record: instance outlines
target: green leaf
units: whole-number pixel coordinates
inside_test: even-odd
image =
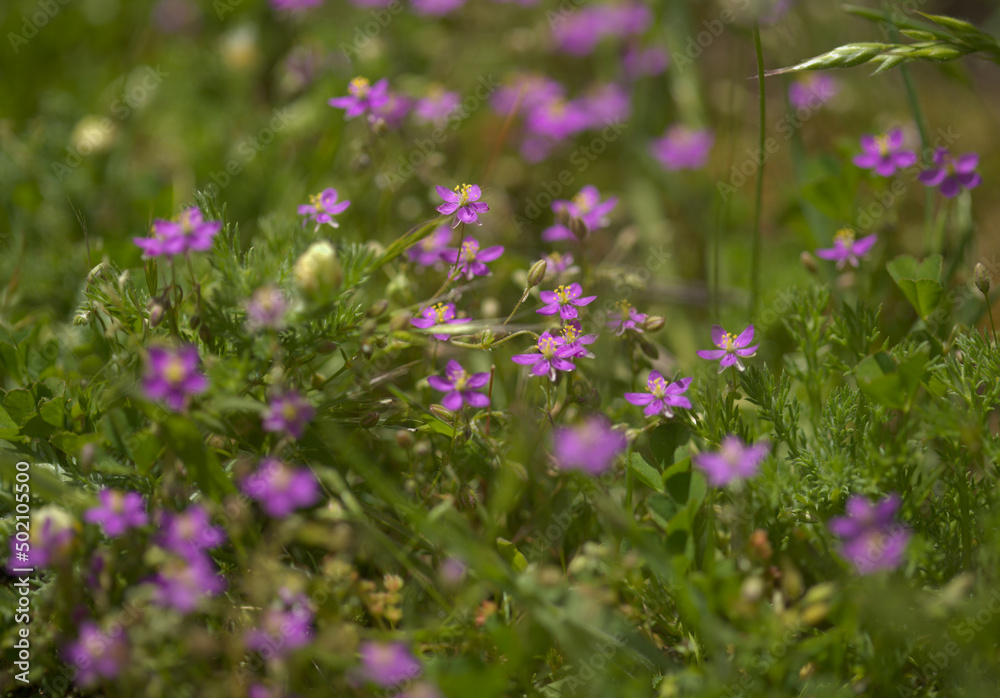
[[[674,463],[676,449],[686,443],[689,438],[689,430],[685,425],[679,422],[669,422],[655,427],[650,434],[649,441],[651,452],[663,470]]]
[[[408,249],[428,236],[444,222],[445,216],[440,216],[419,226],[416,226],[402,236],[391,243],[380,257],[376,259],[367,272],[373,272],[402,254]]]
[[[508,540],[498,536],[496,541],[498,549],[501,554],[516,572],[520,573],[526,570],[528,566],[527,558]]]
[[[28,390],[22,389],[17,389],[7,392],[4,398],[3,406],[10,417],[18,426],[23,426],[28,419],[35,414],[35,402],[33,396]]]
[[[3,408],[0,408],[0,438],[5,438],[14,436],[20,432],[17,424]]]
[[[944,295],[941,283],[942,259],[940,255],[932,255],[918,265],[915,259],[908,255],[902,255],[887,263],[887,269],[897,285],[922,319],[927,319],[940,303]]]
[[[39,416],[47,423],[58,428],[63,428],[65,424],[66,405],[67,401],[65,397],[54,397],[54,398],[40,402],[38,408]]]
[[[205,494],[218,503],[224,495],[235,493],[236,489],[220,465],[213,451],[206,446],[203,435],[191,421],[179,415],[171,415],[162,424],[164,431],[166,444],[173,449],[184,465],[193,484],[200,488]]]
[[[639,481],[658,492],[663,492],[664,488],[661,474],[654,468],[645,461],[641,454],[636,453],[632,453],[628,461],[628,468]]]
[[[923,349],[897,367],[890,357],[883,352],[866,358],[857,365],[855,375],[860,390],[868,397],[878,403],[894,409],[907,410],[920,385],[925,367],[929,360],[929,352]]]

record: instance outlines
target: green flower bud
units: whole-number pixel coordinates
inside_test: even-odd
[[[643,330],[649,332],[654,332],[662,328],[665,324],[665,319],[660,316],[650,315],[642,324]]]
[[[544,279],[547,269],[547,263],[545,259],[535,262],[528,271],[527,280],[527,287],[532,288],[538,286]]]
[[[323,241],[312,244],[308,249],[295,263],[293,273],[296,286],[305,295],[312,298],[318,298],[324,296],[340,285],[342,278],[342,269],[333,246],[328,242]]]
[[[991,288],[991,276],[989,272],[982,263],[976,263],[974,270],[974,277],[977,288],[988,298],[989,292]]]

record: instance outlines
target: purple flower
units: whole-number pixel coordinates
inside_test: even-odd
[[[122,535],[129,529],[144,526],[148,521],[142,496],[137,492],[132,491],[126,492],[105,488],[99,494],[101,506],[89,508],[84,514],[83,519],[89,523],[100,524],[105,534],[109,537],[117,537]]]
[[[816,249],[816,255],[821,258],[837,262],[837,269],[842,269],[847,263],[854,267],[859,267],[859,258],[868,253],[877,240],[877,234],[871,234],[855,241],[855,232],[849,228],[844,228],[837,232],[834,239],[834,248]]]
[[[384,644],[371,641],[361,643],[360,650],[363,667],[363,674],[367,680],[384,687],[394,686],[419,676],[422,671],[421,664],[409,651],[404,643],[398,642]]]
[[[860,574],[866,574],[882,569],[891,569],[899,566],[910,536],[909,530],[901,524],[895,522],[894,518],[901,502],[899,495],[893,494],[874,505],[864,497],[856,495],[849,498],[845,509],[848,516],[832,518],[829,525],[831,531],[843,540],[841,554],[852,563]]]
[[[706,165],[709,153],[714,143],[714,137],[711,131],[705,130],[692,129],[682,125],[674,125],[667,130],[662,138],[652,143],[651,148],[652,153],[666,170],[673,171],[684,169],[700,169]]]
[[[349,119],[374,110],[384,107],[389,100],[388,93],[388,80],[384,78],[371,85],[368,79],[363,77],[356,77],[350,81],[348,88],[348,96],[328,99],[328,104],[336,108],[345,109],[345,118]]]
[[[578,469],[593,475],[597,475],[611,467],[617,455],[625,448],[627,441],[623,434],[611,429],[607,419],[599,415],[594,415],[584,423],[576,427],[562,427],[555,430],[553,437],[553,449],[556,462],[561,469]]]
[[[735,480],[745,479],[755,475],[770,449],[769,443],[761,442],[751,446],[746,445],[739,437],[729,435],[722,440],[718,451],[701,453],[693,457],[693,464],[704,471],[708,481],[712,486],[721,487]]]
[[[313,628],[314,614],[308,605],[308,600],[303,594],[293,594],[286,589],[281,589],[281,602],[278,606],[265,610],[258,625],[244,634],[244,642],[249,649],[263,654],[268,657],[285,657],[292,651],[308,644],[312,641],[314,634]]]
[[[205,597],[217,595],[226,589],[226,581],[217,571],[211,559],[202,552],[193,555],[174,557],[162,564],[158,573],[151,582],[155,585],[154,601],[157,605],[173,608],[185,614],[189,613],[197,609]]]
[[[327,188],[317,195],[311,195],[309,204],[298,205],[298,214],[304,217],[303,226],[310,220],[315,222],[317,231],[321,224],[327,224],[334,228],[339,228],[339,223],[332,217],[347,209],[350,205],[349,199],[338,203],[338,191],[333,188]]]
[[[660,414],[669,418],[674,416],[673,407],[692,408],[690,400],[682,395],[687,389],[692,381],[690,377],[668,384],[659,372],[654,370],[650,372],[647,382],[648,393],[624,393],[625,399],[632,404],[639,406],[645,406],[644,413],[648,418]]]
[[[198,371],[199,363],[197,348],[192,345],[185,345],[174,351],[158,346],[150,347],[143,382],[144,391],[150,400],[164,400],[172,410],[179,411],[185,408],[190,397],[206,391],[208,387],[208,379]]]
[[[840,90],[836,81],[828,75],[807,73],[804,76],[795,81],[789,86],[788,95],[790,103],[797,109],[817,109],[830,99]]]
[[[606,325],[609,329],[614,329],[617,336],[622,336],[626,330],[632,330],[639,333],[644,332],[640,324],[644,322],[647,318],[646,314],[638,313],[634,307],[624,299],[615,303],[616,310],[609,313]]]
[[[502,255],[505,247],[499,246],[493,246],[480,250],[478,240],[467,236],[463,241],[459,249],[452,248],[446,250],[440,255],[445,262],[456,266],[454,273],[458,277],[464,275],[470,280],[476,276],[484,276],[491,273],[485,263],[494,261]]]
[[[748,346],[753,339],[754,333],[753,325],[749,326],[737,336],[726,332],[721,326],[713,325],[711,333],[712,341],[719,348],[715,350],[700,350],[696,352],[699,357],[712,361],[721,359],[719,373],[723,372],[727,367],[734,366],[742,372],[745,368],[740,358],[752,357],[759,345]]]
[[[500,87],[491,99],[491,104],[496,111],[503,115],[509,114],[520,99],[520,108],[528,111],[564,96],[565,90],[561,84],[544,75],[536,74],[520,74],[513,80],[512,84]]]
[[[257,289],[246,306],[246,327],[249,332],[254,333],[262,329],[268,329],[279,331],[286,327],[285,317],[288,307],[288,301],[280,290],[272,286],[267,286]]]
[[[578,315],[577,307],[586,306],[595,300],[597,296],[582,297],[582,287],[575,282],[567,286],[561,284],[553,291],[540,291],[540,298],[546,305],[536,311],[538,314],[551,315],[558,313],[563,320],[575,319]]]
[[[181,513],[162,512],[159,521],[161,532],[156,539],[156,543],[162,547],[181,556],[195,558],[206,550],[222,545],[226,539],[226,534],[222,528],[211,526],[207,511],[200,504],[193,504]]]
[[[886,134],[875,136],[866,134],[861,137],[861,146],[863,152],[855,156],[852,161],[857,167],[868,169],[872,169],[880,176],[888,177],[894,174],[897,168],[905,168],[913,166],[917,161],[917,156],[913,151],[903,150],[904,136],[902,129],[895,129]]]
[[[446,15],[465,4],[465,0],[412,0],[415,13],[425,15]]]
[[[393,129],[399,128],[411,110],[412,100],[404,95],[389,91],[384,102],[374,107],[368,117],[370,123],[374,125],[383,124],[387,127]]]
[[[244,478],[241,484],[241,490],[249,497],[259,502],[263,510],[269,517],[278,519],[286,517],[297,509],[309,507],[316,503],[320,498],[319,486],[316,477],[308,467],[292,468],[275,458],[265,458],[259,465],[256,471]]]
[[[9,539],[9,549],[10,553],[7,565],[8,573],[20,577],[30,572],[14,572],[15,569],[36,569],[59,565],[68,561],[70,552],[75,540],[77,523],[66,511],[52,505],[41,508],[31,516],[31,528],[29,541],[20,541],[12,534]]]
[[[204,221],[201,211],[195,207],[190,207],[181,212],[177,221],[170,221],[162,219],[155,219],[153,225],[153,236],[146,238],[133,238],[133,242],[143,250],[143,257],[174,256],[194,251],[203,251],[211,249],[214,236],[221,230],[222,225],[220,221]]]
[[[451,303],[438,303],[434,305],[426,307],[422,309],[420,318],[411,319],[410,324],[421,329],[427,329],[438,325],[447,324],[463,323],[466,320],[455,317],[455,305]],[[446,334],[435,334],[432,336],[441,341],[448,341],[452,335]]]
[[[299,11],[314,7],[320,6],[324,0],[271,0],[272,7],[278,11]]]
[[[442,579],[445,583],[451,586],[456,586],[462,582],[465,578],[467,573],[467,565],[463,563],[460,559],[453,557],[449,557],[441,562],[439,572]]]
[[[622,59],[622,64],[626,79],[634,80],[647,76],[653,76],[663,73],[669,65],[670,57],[666,50],[659,47],[650,47],[646,49],[641,49],[637,47],[628,47]]]
[[[432,388],[446,393],[441,403],[445,408],[454,412],[459,410],[466,403],[475,408],[487,407],[490,403],[489,396],[474,391],[487,387],[490,376],[488,372],[469,374],[456,360],[449,360],[445,369],[445,377],[435,376],[429,376],[428,382]]]
[[[407,250],[407,254],[410,260],[424,267],[430,267],[442,260],[442,253],[447,250],[453,235],[452,229],[446,225],[442,225],[429,235]]]
[[[578,350],[571,345],[566,345],[563,340],[554,337],[548,332],[544,332],[537,341],[538,353],[515,355],[511,357],[514,362],[523,365],[532,365],[531,374],[539,377],[548,375],[551,381],[556,381],[556,370],[567,372],[575,370],[575,365],[567,359],[574,357]]]
[[[581,108],[587,116],[587,128],[602,129],[618,120],[627,121],[631,114],[631,105],[630,94],[625,87],[615,84],[603,84],[590,89],[578,102]]]
[[[947,198],[952,198],[958,195],[962,188],[969,189],[977,187],[981,182],[981,176],[975,171],[978,165],[978,154],[969,152],[954,159],[946,148],[937,148],[932,161],[937,165],[922,172],[918,175],[919,181],[930,187],[940,186],[941,194]]]
[[[557,339],[557,344],[573,350],[572,354],[567,354],[568,357],[574,358],[579,357],[594,358],[593,354],[587,350],[585,346],[593,343],[598,339],[596,334],[584,335],[581,324],[576,320],[569,320],[561,331],[560,335]]]
[[[596,4],[585,6],[566,16],[561,17],[553,27],[553,35],[556,43],[562,51],[578,56],[588,55],[603,37],[622,37],[643,32],[648,27],[650,19],[649,9],[638,3],[624,3],[617,5]]]
[[[457,227],[459,222],[469,224],[474,223],[482,225],[478,218],[478,214],[488,211],[489,207],[486,203],[478,201],[481,195],[480,187],[476,185],[463,184],[455,187],[454,192],[440,185],[436,186],[436,192],[446,202],[435,208],[438,212],[444,215],[455,213],[456,217],[452,227]]]
[[[428,96],[417,101],[414,112],[419,119],[439,126],[443,125],[451,114],[461,107],[461,97],[455,92],[445,91],[438,86],[430,91]]]
[[[590,184],[582,188],[572,200],[555,200],[552,204],[552,210],[557,213],[562,212],[573,218],[578,218],[586,225],[588,232],[606,227],[610,221],[608,214],[614,209],[618,201],[617,197],[611,197],[603,202],[598,189]],[[570,229],[561,223],[557,223],[544,231],[541,239],[548,242],[565,239],[577,239]]]
[[[525,128],[529,133],[553,141],[560,141],[584,130],[590,125],[591,117],[582,104],[565,100],[561,98],[555,98],[528,109],[525,121]]]
[[[286,432],[296,439],[300,439],[305,431],[305,427],[315,414],[315,408],[296,391],[284,391],[272,395],[268,407],[263,416],[262,425],[265,431],[272,432]]]
[[[546,277],[550,274],[560,275],[570,269],[574,259],[571,253],[561,254],[557,252],[553,252],[542,257],[546,262]]]
[[[74,680],[80,687],[88,687],[103,679],[112,679],[119,675],[122,668],[128,661],[128,647],[122,634],[110,635],[104,632],[92,620],[85,620],[80,625],[77,639],[66,646],[63,651],[64,660],[77,669]]]

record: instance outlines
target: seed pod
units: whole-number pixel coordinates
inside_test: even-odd
[[[362,428],[369,429],[377,425],[379,420],[380,416],[378,412],[371,412],[361,418],[360,425]]]
[[[381,316],[387,310],[389,303],[387,299],[380,299],[370,307],[366,315],[371,318],[376,318]]]
[[[642,324],[643,330],[649,332],[654,332],[662,328],[665,324],[665,319],[660,316],[650,315]]]
[[[988,298],[989,293],[991,286],[991,276],[989,272],[982,263],[976,263],[974,270],[974,277],[977,288]]]

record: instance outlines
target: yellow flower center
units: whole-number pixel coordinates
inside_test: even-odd
[[[620,315],[622,320],[627,319],[630,315],[632,307],[628,301],[624,300],[620,300],[615,303],[615,307],[616,307]]]
[[[286,403],[282,409],[282,414],[286,420],[295,420],[298,414],[296,407],[290,403]]]
[[[835,240],[840,242],[845,247],[852,245],[855,239],[855,233],[853,229],[849,228],[842,228],[835,235]]]
[[[478,242],[470,240],[462,243],[462,254],[464,261],[471,261],[475,260],[476,254],[479,248]]]
[[[889,148],[887,135],[880,135],[875,138],[879,151],[880,155],[885,156],[888,152]]]
[[[314,194],[309,196],[309,202],[312,207],[318,212],[323,211],[323,207],[321,201],[321,194]]]
[[[569,300],[567,295],[568,291],[567,287],[565,285],[561,285],[555,289],[555,293],[556,293],[559,299],[561,304],[566,304]]]
[[[455,390],[460,391],[464,390],[468,381],[469,376],[463,368],[453,380],[453,385]]]
[[[436,322],[440,324],[445,321],[445,316],[447,309],[443,303],[439,303],[432,307],[436,316]]]
[[[650,391],[656,398],[661,399],[665,396],[665,390],[667,386],[667,382],[661,376],[653,380],[649,385]]]
[[[184,363],[180,357],[172,357],[168,362],[164,370],[164,376],[168,383],[174,384],[178,384],[184,381],[187,372]]]
[[[471,188],[471,185],[464,183],[455,187],[454,191],[459,194],[461,198],[459,204],[464,206],[468,201],[469,196]]]
[[[543,356],[547,359],[553,358],[556,350],[556,343],[555,338],[548,336],[543,336],[538,341],[538,347]]]
[[[362,98],[366,97],[370,89],[370,83],[368,79],[360,76],[351,80],[349,86],[349,92],[354,96],[358,98]]]
[[[576,327],[572,325],[568,325],[563,329],[562,333],[567,343],[571,343],[575,341],[582,334]]]
[[[725,333],[723,340],[723,347],[727,352],[731,353],[735,350],[735,345],[736,335],[729,333]]]
[[[590,199],[581,192],[572,198],[572,203],[578,207],[580,213],[588,213],[592,208]]]

